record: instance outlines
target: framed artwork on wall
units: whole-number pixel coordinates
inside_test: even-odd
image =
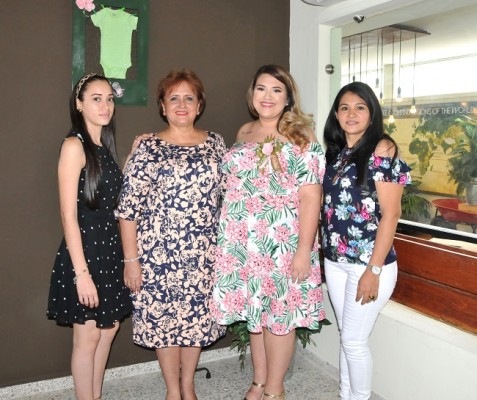
[[[72,86],[84,75],[91,72],[97,72],[107,77],[115,90],[116,97],[115,102],[121,105],[147,105],[147,99],[149,9],[149,0],[96,0],[93,10],[81,9],[75,1],[73,5],[72,70]],[[86,0],[85,3],[93,4],[93,0]]]

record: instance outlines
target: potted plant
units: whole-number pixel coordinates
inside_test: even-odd
[[[238,321],[228,327],[228,332],[232,333],[235,336],[230,346],[230,349],[237,349],[239,356],[241,370],[244,370],[246,353],[250,342],[250,335],[247,329],[247,323],[244,321]],[[305,328],[296,328],[296,339],[304,348],[309,344],[315,344],[311,337],[312,334],[320,332],[322,327],[323,326],[332,324],[329,320],[325,319],[320,322],[320,326],[318,330],[312,330]]]

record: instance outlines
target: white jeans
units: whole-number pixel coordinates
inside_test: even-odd
[[[378,315],[389,299],[394,289],[397,278],[397,263],[395,262],[384,266],[380,275],[378,297],[375,301],[361,306],[361,300],[356,302],[357,287],[359,279],[365,270],[365,266],[347,263],[338,263],[326,259],[324,264],[327,286],[338,324],[341,338],[340,351],[340,400],[365,400],[370,399],[373,362],[372,355],[368,343],[368,339],[375,324]]]

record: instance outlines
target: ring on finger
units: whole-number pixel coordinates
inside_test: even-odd
[[[369,296],[369,298],[372,302],[373,301],[377,298],[374,296]]]

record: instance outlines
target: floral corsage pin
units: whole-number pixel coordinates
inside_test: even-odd
[[[256,154],[259,159],[257,164],[259,171],[263,174],[266,169],[266,165],[269,159],[272,167],[274,171],[279,172],[284,172],[280,164],[278,156],[283,146],[283,142],[279,141],[276,137],[271,136],[267,136],[262,144],[259,145],[256,151]]]

